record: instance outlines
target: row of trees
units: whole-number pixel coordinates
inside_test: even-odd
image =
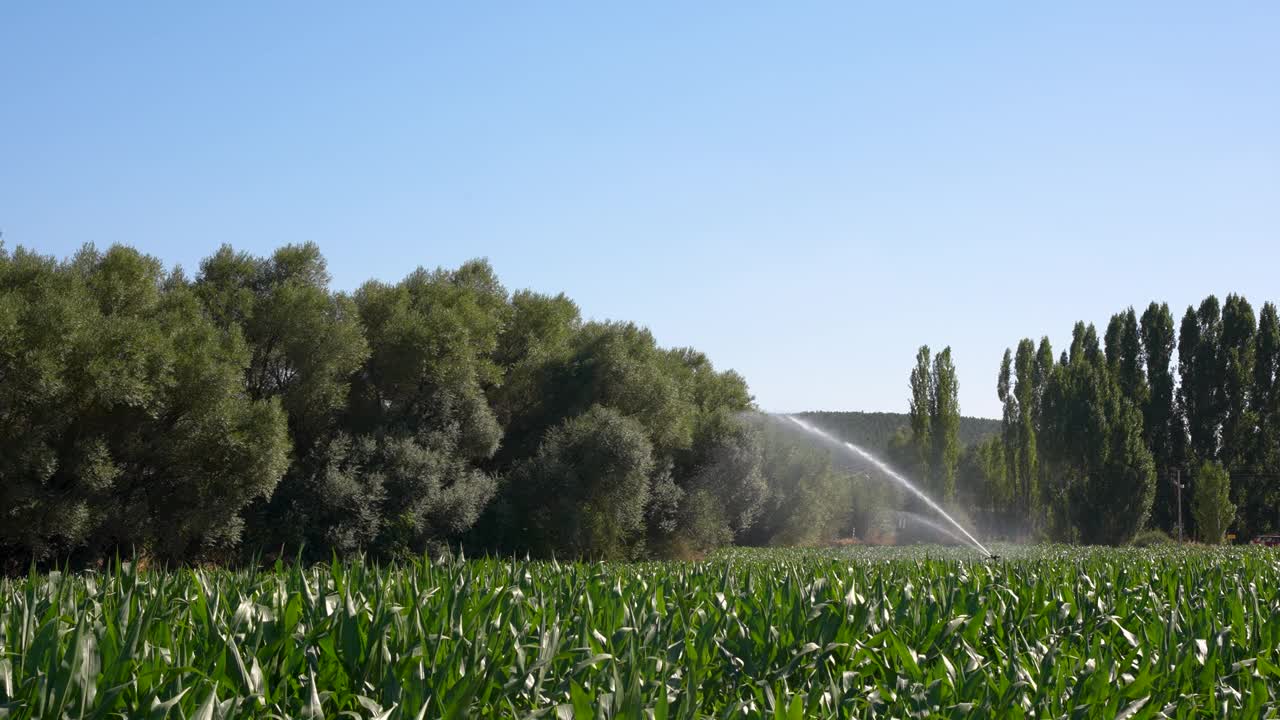
[[[416,270],[398,283],[368,282],[352,294],[331,291],[324,260],[314,245],[296,245],[259,258],[224,247],[203,262],[194,279],[128,247],[86,248],[67,261],[0,247],[0,558],[15,562],[69,555],[87,558],[138,547],[170,561],[301,546],[318,553],[364,550],[390,555],[421,551],[437,543],[464,543],[479,551],[607,558],[698,552],[726,543],[817,542],[844,531],[849,520],[849,478],[833,470],[827,454],[800,446],[767,422],[748,420],[753,402],[742,376],[717,370],[699,351],[660,348],[648,331],[630,323],[585,321],[569,297],[506,291],[488,264],[478,260],[452,270]]]
[[[1234,513],[1230,524],[1241,537],[1276,531],[1280,508],[1280,325],[1275,304],[1266,303],[1258,316],[1245,298],[1231,294],[1223,305],[1211,295],[1197,307],[1188,307],[1177,330],[1168,304],[1151,303],[1140,317],[1133,308],[1112,316],[1101,343],[1093,325],[1076,324],[1070,348],[1055,359],[1049,340],[1023,340],[1003,357],[996,389],[1003,406],[1003,433],[972,448],[962,463],[961,478],[970,506],[1009,533],[1097,543],[1124,543],[1145,526],[1173,532],[1180,526],[1211,541],[1223,530],[1216,521],[1206,525],[1200,518]],[[1189,507],[1178,517],[1179,482]],[[1218,483],[1224,476],[1230,492],[1219,501]]]

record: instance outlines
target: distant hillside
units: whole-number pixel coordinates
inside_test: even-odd
[[[909,416],[904,413],[862,412],[804,412],[797,414],[808,419],[820,427],[844,439],[874,451],[880,451],[886,448],[893,434],[901,427],[909,427]],[[959,440],[964,447],[1000,433],[1002,421],[986,418],[962,417],[959,430]]]

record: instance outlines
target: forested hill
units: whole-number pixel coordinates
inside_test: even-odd
[[[845,440],[875,451],[884,450],[888,445],[890,440],[899,428],[910,428],[910,418],[906,413],[809,411],[797,415],[810,419],[820,427],[833,433]],[[965,448],[985,439],[1000,434],[1001,420],[971,417],[961,417],[959,429],[959,442]]]

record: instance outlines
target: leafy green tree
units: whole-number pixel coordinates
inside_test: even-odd
[[[576,308],[559,299],[517,295],[513,320],[499,343],[499,360],[509,370],[502,386],[490,391],[500,414],[506,419],[507,435],[491,467],[507,474],[535,451],[547,431],[599,404],[638,422],[652,446],[654,464],[646,513],[650,548],[663,552],[679,538],[679,545],[702,550],[738,536],[756,520],[767,488],[759,469],[759,451],[754,433],[739,417],[753,406],[745,381],[734,372],[718,372],[705,355],[688,348],[661,349],[648,331],[628,323],[579,323]],[[485,536],[502,538],[496,543],[514,551],[523,547],[519,509],[501,496],[485,522]]]
[[[1220,355],[1224,411],[1221,439],[1223,463],[1230,471],[1251,472],[1257,468],[1258,450],[1256,442],[1256,428],[1259,420],[1254,413],[1250,396],[1255,380],[1254,371],[1257,325],[1252,307],[1243,297],[1231,293],[1224,304]]]
[[[1125,312],[1113,316],[1107,330],[1105,354],[1110,371],[1115,378],[1125,396],[1140,408],[1146,406],[1150,393],[1145,368],[1139,323],[1134,309],[1130,307]]]
[[[1265,496],[1256,501],[1265,507],[1276,508],[1280,503],[1280,484],[1274,478],[1280,474],[1280,318],[1275,304],[1267,303],[1262,306],[1256,338],[1253,387],[1251,395],[1252,408],[1258,424],[1257,444],[1258,450],[1257,462],[1260,473],[1272,479],[1267,483]],[[1272,531],[1276,529],[1274,525],[1268,525],[1265,530]]]
[[[654,466],[648,496],[653,500],[645,510],[652,547],[660,549],[678,533],[698,535],[698,539],[684,538],[696,545],[730,538],[753,519],[763,495],[763,482],[753,468],[751,442],[735,418],[752,404],[744,381],[735,373],[717,373],[705,356],[690,349],[663,350],[648,331],[628,323],[577,323],[576,312],[552,301],[517,309],[515,319],[549,319],[559,339],[522,371],[516,373],[512,394],[502,387],[493,393],[509,419],[503,447],[491,466],[506,474],[536,452],[547,431],[599,404],[638,422],[651,446]],[[500,538],[495,544],[516,552],[524,546],[519,508],[501,496],[485,523],[487,536]],[[698,517],[693,507],[717,509],[715,518]],[[519,352],[507,356],[509,365],[520,369]],[[527,344],[523,339],[510,345],[517,348]],[[705,496],[695,501],[690,496],[696,492]],[[701,532],[708,527],[717,527],[714,533]]]
[[[640,423],[611,408],[596,406],[550,430],[536,454],[515,471],[511,488],[518,501],[528,547],[540,556],[581,557],[622,560],[634,555],[636,542],[643,537],[653,461],[652,448]]]
[[[1146,525],[1154,498],[1156,476],[1154,462],[1143,440],[1142,417],[1140,411],[1123,396],[1123,389],[1118,396],[1113,388],[1109,410],[1111,414],[1108,454],[1100,473],[1091,475],[1090,480],[1102,480],[1092,487],[1084,486],[1085,494],[1094,493],[1090,498],[1096,500],[1105,495],[1109,498],[1105,507],[1095,505],[1096,512],[1089,512],[1089,503],[1082,502],[1082,537],[1112,544],[1126,544]]]
[[[1034,496],[1031,504],[1037,507],[1037,516],[1044,519],[1047,524],[1047,530],[1051,536],[1056,532],[1051,517],[1056,508],[1055,491],[1050,461],[1039,448],[1039,436],[1043,423],[1044,396],[1056,366],[1051,343],[1048,337],[1044,335],[1038,344],[1032,370],[1032,391],[1031,396],[1032,406],[1028,426],[1027,443],[1035,445],[1034,461],[1035,473],[1030,485]]]
[[[515,425],[523,420],[540,419],[547,413],[542,406],[552,370],[566,364],[574,349],[575,339],[582,326],[580,310],[572,300],[563,294],[552,296],[524,290],[513,293],[509,319],[499,334],[494,357],[503,374],[503,381],[489,390],[496,417],[512,438],[528,434],[528,429]]]
[[[251,398],[278,399],[288,416],[293,459],[274,496],[258,504],[250,516],[253,538],[259,546],[291,541],[342,550],[353,550],[369,541],[380,520],[374,508],[383,488],[360,485],[366,479],[362,463],[341,453],[354,450],[352,438],[341,430],[340,421],[347,407],[351,379],[369,355],[355,303],[345,295],[330,292],[327,265],[315,244],[282,246],[270,258],[257,258],[225,246],[203,262],[193,289],[212,318],[225,330],[243,335],[251,351],[243,385]],[[353,529],[360,522],[365,531]]]
[[[284,414],[278,402],[245,397],[242,380],[249,353],[239,336],[215,327],[179,274],[165,275],[158,260],[117,245],[103,254],[88,246],[65,265],[22,252],[0,258],[0,326],[24,351],[0,356],[4,393],[17,392],[0,409],[0,489],[9,518],[0,532],[0,541],[37,554],[133,546],[173,560],[236,544],[243,528],[242,509],[256,498],[269,496],[287,466],[288,446]]]
[[[1206,461],[1200,465],[1196,473],[1192,503],[1192,510],[1201,540],[1212,545],[1221,543],[1237,509],[1230,499],[1230,489],[1231,483],[1229,473],[1221,463]]]
[[[1144,442],[1141,414],[1112,375],[1104,358],[1096,350],[1096,336],[1078,326],[1072,354],[1067,364],[1059,365],[1045,395],[1043,439],[1070,504],[1067,514],[1083,542],[1099,544],[1124,544],[1140,530],[1148,518],[1154,495],[1155,472],[1152,457]]]
[[[1157,467],[1156,499],[1153,505],[1152,522],[1156,526],[1169,532],[1177,522],[1174,517],[1176,507],[1170,473],[1178,463],[1182,452],[1183,432],[1177,413],[1174,391],[1175,386],[1172,364],[1176,342],[1173,319],[1167,304],[1157,304],[1153,301],[1143,313],[1140,325],[1143,355],[1150,390],[1143,408],[1145,435]]]
[[[1021,424],[1016,395],[1013,390],[1013,357],[1011,349],[1006,349],[1002,359],[997,381],[997,397],[1002,403],[1002,446],[1004,450],[1008,481],[1012,491],[1011,499],[1020,516],[1025,520],[1028,500],[1019,470],[1021,463],[1021,449],[1020,436]]]
[[[650,438],[657,456],[665,460],[691,445],[695,415],[690,400],[683,391],[680,379],[672,374],[674,362],[658,345],[650,332],[631,323],[593,323],[586,323],[575,336],[573,351],[548,373],[539,417],[522,420],[520,425],[537,434],[598,404],[613,408],[641,423]],[[512,437],[512,448],[529,445],[528,439]]]
[[[1016,474],[1022,486],[1023,502],[1029,516],[1039,511],[1041,492],[1038,486],[1040,461],[1035,416],[1038,403],[1038,391],[1035,383],[1036,371],[1035,346],[1029,338],[1019,341],[1015,357],[1016,378],[1013,390],[1017,405],[1017,419],[1018,465]]]
[[[1101,393],[1099,375],[1106,370],[1086,361],[1077,341],[1073,340],[1072,351],[1065,360],[1057,365],[1045,393],[1042,413],[1041,442],[1043,453],[1053,459],[1053,473],[1051,477],[1048,518],[1057,540],[1078,540],[1076,497],[1089,469],[1088,462],[1102,455],[1102,439],[1105,435],[1105,417],[1096,403]],[[1077,324],[1077,338],[1083,328]]]
[[[353,381],[350,406],[343,426],[355,438],[369,437],[354,447],[374,448],[373,467],[381,472],[358,472],[353,478],[384,494],[378,545],[393,552],[419,551],[435,543],[458,538],[473,526],[498,489],[496,477],[482,467],[496,452],[502,433],[484,389],[501,381],[501,372],[493,359],[509,310],[506,294],[486,262],[470,262],[456,270],[416,271],[396,286],[367,282],[354,297],[370,348],[369,359]],[[363,457],[348,463],[359,468]]]
[[[1221,460],[1233,477],[1231,495],[1240,513],[1240,532],[1246,535],[1254,535],[1262,525],[1268,525],[1275,512],[1263,506],[1267,489],[1259,474],[1263,451],[1258,442],[1259,417],[1255,414],[1251,395],[1256,378],[1254,370],[1256,348],[1257,324],[1251,305],[1241,295],[1229,294],[1223,308],[1220,357],[1224,409],[1221,433]]]
[[[923,477],[932,477],[930,465],[934,455],[932,437],[933,424],[932,419],[935,412],[935,381],[931,364],[931,350],[926,344],[918,349],[915,366],[910,375],[911,398],[909,408],[911,435],[914,457],[906,469]]]
[[[499,333],[493,359],[502,372],[502,382],[488,387],[488,394],[495,418],[504,430],[503,439],[496,453],[483,466],[499,480],[520,462],[535,454],[548,427],[565,419],[565,409],[558,407],[561,397],[554,384],[571,364],[582,327],[580,310],[572,300],[563,294],[553,296],[522,290],[511,295],[509,318]],[[468,539],[480,552],[494,547],[513,552],[524,548],[521,536],[523,524],[511,499],[509,490],[500,485],[492,503]],[[672,486],[663,498],[663,508],[654,524],[663,526],[661,532],[666,535],[674,531],[674,518],[682,493]]]
[[[689,494],[700,492],[712,499],[718,507],[724,529],[723,535],[731,541],[751,527],[762,511],[769,487],[762,467],[762,442],[759,429],[738,420],[734,415],[724,411],[699,424],[694,440],[694,454],[697,459],[691,467],[682,469],[681,476],[689,478],[682,483],[682,489]]]
[[[136,498],[144,491],[155,552],[170,559],[182,559],[205,547],[233,548],[239,541],[244,527],[243,512],[253,501],[269,498],[288,467],[289,449],[286,414],[275,399],[255,400],[242,395],[243,348],[203,318],[198,300],[188,292],[174,291],[164,301],[165,307],[156,314],[171,341],[173,383],[160,404],[166,409],[153,420],[139,421],[130,438],[115,440],[131,449],[118,451],[126,470],[117,482],[121,492]],[[117,537],[122,545],[130,531],[119,527]],[[138,522],[133,527],[147,527],[147,523]]]
[[[251,362],[246,371],[246,389],[256,399],[279,397],[289,416],[296,452],[304,452],[334,425],[337,413],[346,407],[350,379],[369,354],[355,305],[346,295],[331,293],[328,286],[330,280],[325,261],[314,244],[284,246],[267,259],[254,258],[225,246],[203,262],[194,289],[217,322],[225,329],[238,328],[251,347]]]
[[[957,469],[960,451],[959,437],[960,413],[958,398],[958,381],[949,346],[934,358],[932,381],[929,436],[931,440],[932,457],[930,462],[933,478],[933,491],[939,497],[949,502],[954,499]]]
[[[655,459],[664,470],[653,475],[649,513],[650,547],[660,550],[665,538],[675,538],[689,548],[704,551],[737,539],[755,522],[761,512],[768,488],[761,467],[761,441],[759,424],[745,420],[754,406],[744,378],[732,371],[718,372],[706,355],[691,348],[674,348],[658,355],[666,375],[676,381],[682,414],[693,430],[689,440],[673,446]]]
[[[0,541],[12,554],[42,557],[58,549],[82,545],[99,522],[95,507],[109,496],[116,473],[103,448],[90,443],[68,452],[68,444],[75,444],[74,427],[78,391],[72,371],[87,349],[85,337],[91,332],[96,312],[80,279],[60,268],[56,261],[19,248],[11,254],[0,247]]]
[[[651,549],[660,552],[663,556],[679,558],[697,557],[716,548],[732,543],[735,538],[725,511],[713,491],[700,488],[687,492],[671,484],[677,490],[674,499],[666,501],[672,519],[667,526],[658,525],[660,532],[656,533],[651,540]],[[650,507],[661,506],[662,502],[651,502]],[[651,520],[650,527],[656,527]]]
[[[1014,519],[1009,511],[1013,504],[1013,490],[1008,482],[1008,470],[1003,443],[1000,437],[994,436],[965,449],[961,456],[958,473],[958,486],[969,501],[967,506],[972,508],[984,530],[983,534],[989,537],[1006,537]]]
[[[1004,428],[1003,439],[1008,469],[1007,474],[1014,493],[1014,502],[1025,531],[1033,530],[1042,511],[1043,494],[1037,428],[1046,379],[1052,368],[1052,351],[1046,339],[1042,341],[1039,350],[1030,338],[1019,341],[1015,356],[1009,349],[1004,353],[997,385],[998,395],[1003,402]]]
[[[911,396],[909,409],[910,435],[906,436],[908,449],[895,447],[891,450],[897,465],[909,473],[925,479],[931,492],[940,499],[951,501],[955,496],[956,475],[960,452],[959,432],[961,421],[958,403],[958,381],[949,346],[933,357],[928,345],[923,345],[917,352],[915,365],[910,375]]]
[[[885,446],[886,459],[891,466],[905,472],[910,472],[909,468],[913,467],[918,457],[913,442],[913,434],[908,426],[900,426],[889,439]]]
[[[1051,343],[1048,337],[1043,336],[1038,346],[1034,363],[1032,380],[1034,400],[1032,418],[1034,425],[1039,426],[1043,402],[1043,395],[1054,370],[1055,362]]]
[[[1198,461],[1219,459],[1219,440],[1225,414],[1223,364],[1220,352],[1222,326],[1220,306],[1217,298],[1211,295],[1202,302],[1198,310],[1188,307],[1181,323],[1178,346],[1180,383],[1179,391],[1181,407],[1188,431],[1191,455]]]
[[[1070,362],[1082,360],[1094,363],[1102,361],[1103,355],[1099,345],[1096,329],[1093,325],[1082,322],[1077,322],[1073,329],[1072,341],[1068,358]]]
[[[768,484],[768,492],[759,518],[738,540],[744,545],[804,545],[834,540],[848,528],[854,503],[854,481],[850,475],[834,467],[829,450],[813,446],[811,441],[775,424],[765,424],[761,431],[762,454],[762,473]],[[864,503],[873,499],[863,496]]]

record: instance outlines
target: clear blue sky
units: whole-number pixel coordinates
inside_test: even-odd
[[[589,317],[631,319],[649,326],[664,345],[692,345],[745,374],[764,409],[905,409],[909,368],[918,344],[954,347],[965,414],[999,415],[993,384],[1001,352],[1021,336],[1049,334],[1059,349],[1077,318],[1104,325],[1111,312],[1160,297],[1180,311],[1208,293],[1242,292],[1255,302],[1280,299],[1280,2],[1064,2],[1060,3],[405,3],[366,9],[350,3],[9,3],[0,8],[0,226],[6,241],[63,257],[84,243],[127,243],[191,270],[222,242],[262,254],[287,242],[316,241],[328,257],[337,288],[351,289],[369,277],[394,281],[411,269],[489,257],[508,287],[568,292]]]

